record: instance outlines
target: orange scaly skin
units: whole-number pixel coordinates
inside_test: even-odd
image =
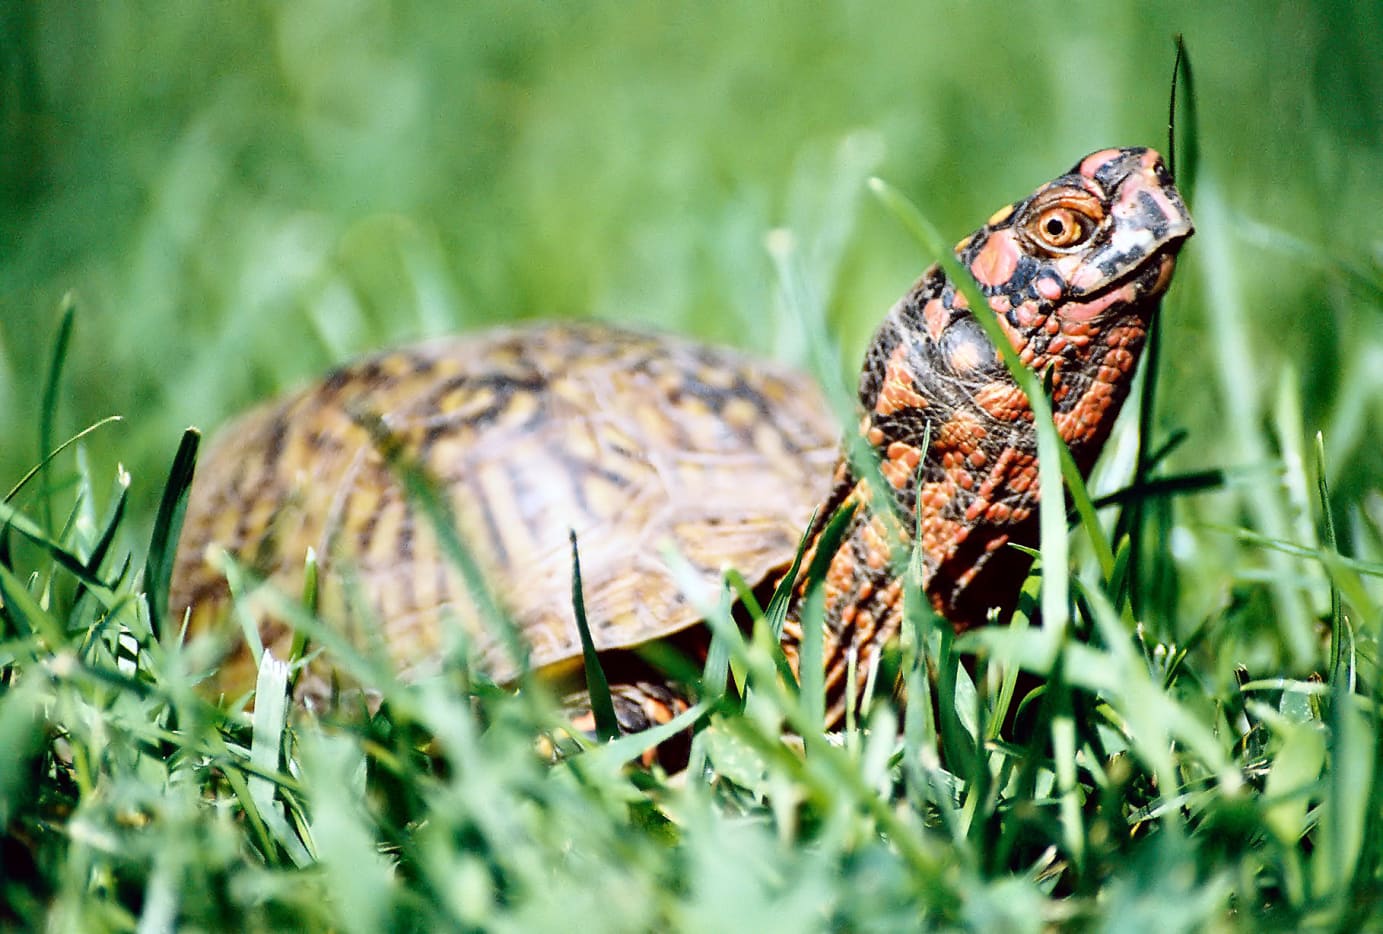
[[[833,492],[813,531],[817,535],[838,506],[853,505],[857,512],[831,564],[825,585],[827,682],[839,710],[850,646],[863,666],[900,627],[901,588],[887,555],[920,528],[926,591],[933,607],[960,631],[1012,610],[1030,560],[1008,544],[1037,545],[1037,439],[1027,398],[1011,376],[966,302],[936,266],[891,310],[872,341],[860,382],[861,434],[880,455],[880,473],[889,486],[883,495],[901,521],[887,521],[873,512],[875,497],[844,457],[837,466]],[[1189,216],[1157,153],[1143,148],[1096,152],[1028,198],[996,213],[983,228],[957,245],[956,256],[971,271],[1022,362],[1050,381],[1055,425],[1084,475],[1092,468],[1128,392],[1151,317],[1170,280],[1176,253],[1192,229]],[[788,650],[792,653],[801,628],[790,622]]]

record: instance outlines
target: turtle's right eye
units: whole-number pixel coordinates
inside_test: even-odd
[[[1043,239],[1053,248],[1062,248],[1076,245],[1088,237],[1089,223],[1081,224],[1082,216],[1067,208],[1055,207],[1044,213],[1037,222]]]
[[[1029,207],[1019,225],[1029,241],[1041,250],[1051,253],[1066,253],[1079,247],[1089,240],[1104,219],[1104,212],[1097,199],[1085,192],[1068,191],[1055,193],[1050,197],[1037,199]]]

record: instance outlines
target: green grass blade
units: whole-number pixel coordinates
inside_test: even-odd
[[[194,428],[188,428],[184,433],[172,463],[152,530],[145,570],[144,583],[151,628],[156,640],[162,641],[167,614],[169,590],[178,542],[192,482],[201,434]]]
[[[1178,34],[1175,40],[1176,52],[1170,85],[1167,152],[1168,170],[1173,175],[1186,202],[1191,203],[1198,163],[1198,129],[1190,56],[1182,36]],[[1132,489],[1146,490],[1152,482],[1151,473],[1169,446],[1154,452],[1153,434],[1156,429],[1156,401],[1161,367],[1162,313],[1155,313],[1149,324],[1142,368],[1142,385],[1139,403],[1138,433]],[[1115,540],[1128,536],[1127,570],[1122,576],[1124,584],[1119,592],[1126,594],[1133,616],[1141,618],[1145,615],[1143,592],[1145,573],[1143,568],[1144,544],[1151,538],[1145,522],[1145,497],[1133,499],[1116,521]],[[1178,125],[1184,129],[1185,159],[1179,157],[1176,135]],[[1181,122],[1177,118],[1179,104],[1185,116]],[[1154,552],[1157,560],[1162,561],[1161,552]]]
[[[1228,533],[1243,543],[1253,545],[1285,555],[1309,559],[1319,562],[1329,570],[1347,569],[1369,577],[1383,577],[1383,562],[1367,561],[1350,557],[1330,549],[1309,547],[1284,539],[1271,537],[1250,529],[1209,525],[1205,527]]]
[[[1190,54],[1182,35],[1175,36],[1176,53],[1171,88],[1167,158],[1170,171],[1176,180],[1179,189],[1188,205],[1194,201],[1194,194],[1200,166],[1200,142],[1198,106]],[[1176,126],[1182,127],[1184,144],[1178,152],[1175,131]],[[1180,121],[1176,120],[1176,109],[1179,103],[1184,117]]]
[[[106,518],[100,525],[101,530],[85,563],[86,575],[93,578],[99,577],[101,567],[109,554],[123,523],[128,502],[130,478],[122,469],[116,478],[116,498],[108,510]],[[73,598],[73,608],[76,613],[87,590],[85,582],[79,579]]]
[[[0,565],[0,606],[18,634],[35,633],[43,640],[48,651],[56,653],[66,645],[65,627],[47,610],[19,577],[6,567]]]
[[[319,600],[319,565],[315,548],[308,547],[304,559],[304,577],[301,604],[306,613],[314,617],[318,614]],[[294,692],[303,673],[306,669],[298,664],[306,655],[309,643],[308,635],[303,629],[294,630],[287,661],[294,666],[289,681],[289,690],[290,696]],[[252,637],[252,645],[259,645],[259,636],[257,630]]]
[[[1221,467],[1147,480],[1140,485],[1134,483],[1093,500],[1093,507],[1098,510],[1110,506],[1178,496],[1221,488],[1235,472]]]
[[[1324,773],[1326,786],[1316,841],[1320,847],[1312,852],[1312,878],[1317,892],[1335,902],[1335,910],[1342,916],[1357,909],[1353,903],[1362,881],[1360,861],[1376,864],[1378,859],[1376,842],[1371,855],[1367,851],[1368,831],[1378,829],[1378,813],[1370,813],[1369,805],[1375,798],[1379,744],[1377,711],[1358,704],[1342,681],[1332,685],[1329,728],[1326,733],[1329,767]]]
[[[256,668],[261,665],[264,651],[258,619],[250,604],[250,598],[258,582],[251,582],[244,569],[230,554],[223,552],[212,558],[213,563],[218,563],[220,573],[225,579],[231,599],[231,610]],[[295,638],[303,630],[295,629]]]
[[[802,632],[799,660],[800,695],[808,729],[818,733],[825,729],[825,705],[826,701],[824,648],[825,580],[830,563],[855,517],[854,508],[843,506],[832,515],[819,537],[808,571],[805,596],[799,622]]]
[[[8,503],[36,476],[45,471],[53,459],[73,444],[77,443],[104,426],[123,421],[122,416],[109,416],[96,422],[69,438],[61,444],[47,453],[41,461],[33,467],[17,482],[13,485],[0,502]]]
[[[611,771],[641,758],[644,754],[694,726],[710,709],[710,704],[700,702],[681,712],[666,722],[651,727],[638,733],[625,736],[620,735],[597,748],[589,750],[580,757],[578,767],[584,770]]]
[[[1202,173],[1197,206],[1198,231],[1194,263],[1210,314],[1205,314],[1206,344],[1213,357],[1209,369],[1214,375],[1225,431],[1220,441],[1226,451],[1221,457],[1231,462],[1265,463],[1275,456],[1260,426],[1267,412],[1257,346],[1259,326],[1250,294],[1243,281],[1250,268],[1244,264],[1233,236],[1226,185],[1214,176]],[[1272,615],[1281,640],[1288,650],[1287,664],[1302,670],[1312,665],[1317,654],[1313,615],[1304,594],[1292,575],[1290,562],[1278,556],[1268,555],[1269,590],[1275,604]],[[1238,499],[1252,526],[1266,537],[1288,539],[1293,520],[1278,481],[1265,481],[1240,489]]]
[[[87,562],[68,548],[48,536],[35,522],[6,503],[0,501],[0,526],[6,529],[12,529],[42,549],[63,569],[87,587],[90,592],[97,595],[103,607],[110,609],[114,607],[117,600],[110,587],[96,575],[88,571]],[[0,567],[13,567],[7,562],[0,562]]]
[[[574,616],[581,642],[588,698],[590,702],[598,739],[607,743],[619,737],[621,732],[612,701],[609,683],[591,635],[586,615],[581,575],[578,543],[575,530],[569,530],[572,576],[571,597]]]
[[[701,698],[706,699],[719,699],[726,695],[732,673],[739,688],[739,706],[741,710],[744,699],[744,670],[732,668],[729,648],[723,640],[713,635],[709,644],[701,675]],[[752,587],[737,570],[730,568],[725,572],[726,598],[738,602],[756,629],[769,627],[769,611],[761,607]],[[785,580],[794,576],[800,563],[801,543],[799,543],[799,557]],[[781,622],[778,636],[771,636],[771,641],[781,649]],[[770,602],[770,608],[778,590],[782,589],[783,581],[780,581]],[[786,618],[786,602],[781,609],[783,622]]]
[[[1053,716],[1050,727],[1060,807],[1063,840],[1066,852],[1078,874],[1082,872],[1086,859],[1086,830],[1083,818],[1076,774],[1076,727],[1069,701],[1069,693],[1063,689],[1056,692],[1063,699],[1059,709]]]
[[[781,640],[790,602],[797,583],[803,557],[811,543],[805,534],[799,541],[791,563],[787,572],[777,584],[763,615],[771,635],[775,641]],[[817,519],[817,510],[813,512],[807,528],[815,527]]]
[[[266,652],[261,661],[256,683],[252,736],[249,759],[261,774],[248,776],[247,787],[266,832],[287,853],[295,866],[306,866],[313,860],[275,803],[277,784],[263,774],[277,774],[281,771],[280,757],[285,745],[285,736],[290,695],[288,682],[290,666],[287,661],[274,658],[272,652]]]
[[[39,416],[38,455],[45,478],[44,482],[45,494],[42,498],[43,527],[51,533],[55,532],[51,496],[47,495],[50,484],[47,478],[48,453],[52,450],[52,443],[61,378],[68,354],[75,313],[75,301],[72,293],[68,293],[61,301],[61,317],[53,352],[45,381]]]
[[[1323,436],[1321,432],[1316,432],[1314,439],[1314,456],[1317,486],[1318,506],[1320,510],[1325,552],[1338,552],[1338,546],[1326,469]],[[1330,677],[1333,684],[1344,676],[1344,665],[1346,637],[1340,590],[1333,576],[1329,574],[1330,616],[1330,646],[1329,655]]]

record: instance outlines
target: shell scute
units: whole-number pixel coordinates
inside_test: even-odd
[[[579,540],[587,614],[599,649],[642,643],[698,621],[663,558],[663,547],[676,549],[714,585],[723,567],[733,565],[753,581],[786,564],[813,509],[829,489],[838,433],[817,390],[808,378],[735,352],[594,325],[553,326],[425,343],[349,364],[291,398],[256,409],[227,428],[203,460],[193,490],[169,604],[175,614],[193,607],[196,630],[224,615],[228,596],[221,575],[205,560],[208,546],[223,548],[288,595],[300,593],[307,548],[318,554],[323,616],[342,619],[364,641],[385,645],[400,673],[413,677],[436,665],[453,620],[462,625],[483,669],[501,681],[515,670],[499,640],[483,625],[458,573],[449,566],[431,523],[414,507],[357,416],[376,415],[445,494],[467,544],[529,645],[535,666],[558,665],[581,654],[571,609],[569,529]],[[218,681],[248,687],[248,658],[232,658]],[[290,633],[264,619],[265,643],[285,653]]]

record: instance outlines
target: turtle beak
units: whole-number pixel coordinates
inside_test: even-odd
[[[1151,149],[1132,148],[1119,150],[1106,150],[1088,157],[1077,166],[1076,173],[1091,179],[1108,193],[1111,219],[1109,239],[1095,255],[1087,257],[1070,282],[1071,292],[1078,297],[1109,286],[1120,270],[1128,271],[1146,267],[1150,258],[1161,253],[1164,261],[1174,258],[1183,243],[1194,231],[1194,225],[1182,199],[1159,154]],[[1171,276],[1169,268],[1159,279],[1166,280]]]
[[[1119,195],[1115,203],[1115,212],[1126,211],[1130,221],[1153,231],[1161,245],[1173,244],[1186,239],[1194,232],[1194,225],[1183,200],[1160,155],[1152,149],[1126,151],[1139,154],[1136,165],[1132,166],[1118,186]]]

